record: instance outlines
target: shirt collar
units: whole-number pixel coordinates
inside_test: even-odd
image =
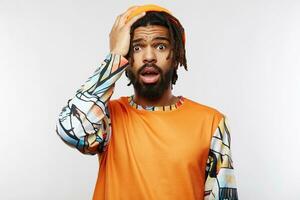
[[[130,96],[128,98],[129,105],[139,110],[156,111],[168,111],[175,110],[184,104],[184,100],[183,96],[178,96],[179,100],[175,103],[170,105],[162,106],[149,106],[143,107],[143,106],[138,104],[134,102],[134,95]]]

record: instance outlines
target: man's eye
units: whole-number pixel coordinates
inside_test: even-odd
[[[164,44],[160,44],[156,47],[160,50],[164,50],[166,47],[166,45]]]
[[[134,46],[133,49],[133,51],[139,51],[140,50],[140,46]]]

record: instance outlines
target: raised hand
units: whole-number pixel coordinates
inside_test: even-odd
[[[133,23],[134,23],[145,15],[145,12],[142,13],[136,16],[131,19],[126,23],[127,19],[131,12],[138,8],[140,6],[133,6],[128,9],[128,10],[117,17],[115,22],[109,35],[110,41],[110,52],[114,54],[118,54],[124,56],[128,53],[129,49],[130,41],[130,30]]]

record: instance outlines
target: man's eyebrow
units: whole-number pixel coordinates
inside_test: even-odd
[[[159,37],[156,37],[152,40],[165,40],[169,42],[170,42],[170,39],[166,37],[162,36],[157,36]]]
[[[136,43],[140,42],[144,40],[143,38],[140,38],[132,40],[132,43]]]
[[[170,39],[166,37],[162,36],[158,36],[153,39],[154,40],[164,40],[170,42]],[[136,43],[140,42],[144,40],[143,38],[140,38],[132,40],[132,43]]]

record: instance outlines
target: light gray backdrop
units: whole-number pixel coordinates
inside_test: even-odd
[[[174,91],[176,95],[183,95],[201,103],[217,108],[228,116],[232,134],[232,148],[240,198],[245,200],[286,199],[293,200],[300,199],[299,151],[300,73],[299,67],[300,61],[300,1],[259,0],[162,1],[123,1],[69,0],[35,1],[0,0],[0,83],[1,87],[0,110],[1,135],[0,152],[0,181],[1,199],[79,199],[91,199],[98,170],[97,156],[85,156],[65,145],[55,133],[55,123],[61,109],[103,60],[109,50],[108,35],[116,16],[133,4],[152,3],[160,4],[168,8],[180,19],[186,30],[187,40],[187,56],[189,71],[179,70],[179,80]],[[132,89],[126,86],[126,77],[122,77],[117,84],[113,98],[132,94]]]

